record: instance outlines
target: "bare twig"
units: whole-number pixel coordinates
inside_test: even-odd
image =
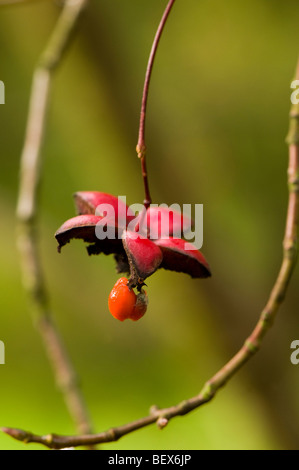
[[[147,103],[149,87],[150,80],[154,61],[159,42],[166,22],[170,12],[175,0],[170,0],[167,5],[160,22],[153,42],[147,66],[144,85],[142,99],[140,118],[138,140],[136,148],[137,154],[141,161],[141,168],[144,186],[145,194],[144,205],[146,209],[150,206],[151,200],[146,163],[146,156],[145,133],[145,123]]]
[[[149,415],[140,419],[118,427],[112,428],[107,431],[96,434],[89,434],[74,436],[64,436],[52,434],[42,436],[21,430],[10,428],[1,428],[4,432],[14,438],[27,443],[32,442],[39,443],[51,448],[75,447],[84,445],[115,441],[127,434],[156,422],[161,429],[174,417],[184,415],[210,401],[215,395],[259,349],[263,339],[269,328],[273,323],[279,307],[283,301],[296,263],[297,251],[298,212],[299,198],[299,104],[295,104],[291,107],[290,116],[290,126],[287,141],[289,148],[289,160],[288,175],[289,197],[285,233],[283,244],[283,257],[281,267],[267,303],[262,312],[255,328],[239,351],[210,379],[204,385],[199,394],[174,406],[164,409],[152,408]],[[299,61],[298,63],[296,78],[299,79]]]
[[[17,209],[17,219],[18,223],[17,242],[20,254],[23,279],[24,286],[31,301],[31,308],[36,326],[41,335],[45,345],[48,356],[53,368],[57,383],[63,393],[68,409],[76,424],[79,433],[92,432],[83,398],[79,389],[75,372],[53,320],[49,308],[49,304],[38,251],[38,242],[36,222],[38,199],[38,191],[41,169],[41,150],[49,100],[50,88],[53,73],[60,62],[64,52],[69,43],[73,31],[88,0],[67,0],[58,19],[56,26],[34,72],[25,140],[21,158],[21,165],[20,184]]]

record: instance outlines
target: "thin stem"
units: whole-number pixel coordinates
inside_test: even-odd
[[[20,167],[20,183],[17,208],[17,243],[21,260],[23,283],[31,303],[31,311],[34,322],[43,340],[57,383],[61,390],[70,413],[76,424],[77,431],[81,433],[92,432],[83,398],[79,389],[76,374],[53,320],[49,307],[49,303],[38,248],[38,235],[36,223],[38,212],[38,193],[41,174],[41,151],[45,129],[52,77],[53,73],[60,62],[66,49],[83,10],[87,4],[87,0],[67,0],[65,3],[49,41],[42,55],[34,72],[27,125]]]
[[[136,148],[137,154],[141,161],[141,168],[144,186],[145,195],[144,204],[147,209],[151,203],[151,198],[149,188],[148,177],[146,163],[146,155],[145,132],[145,124],[149,86],[149,85],[156,53],[161,36],[168,17],[175,0],[170,0],[167,5],[160,22],[153,42],[147,66],[144,85],[142,99],[140,117],[138,140]]]
[[[288,183],[289,191],[289,198],[283,246],[283,257],[280,270],[265,307],[261,313],[255,328],[237,353],[211,378],[205,383],[199,394],[172,407],[161,409],[153,406],[149,415],[133,422],[96,434],[90,434],[75,436],[63,436],[51,434],[43,436],[36,435],[30,432],[12,428],[1,428],[4,432],[16,439],[27,443],[32,442],[39,443],[51,448],[75,447],[84,445],[115,441],[127,434],[156,422],[159,428],[164,427],[172,418],[186,414],[210,401],[216,394],[260,348],[263,339],[275,319],[278,310],[285,297],[292,274],[296,264],[297,254],[297,242],[299,199],[299,103],[291,106],[289,132],[287,138],[289,149]],[[299,80],[299,61],[296,77]]]

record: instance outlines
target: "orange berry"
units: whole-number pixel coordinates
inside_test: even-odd
[[[111,314],[117,319],[121,321],[130,318],[134,311],[135,306],[137,297],[134,291],[127,286],[128,278],[122,277],[117,281],[109,295],[108,302],[108,306]]]

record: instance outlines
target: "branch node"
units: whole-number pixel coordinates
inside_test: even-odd
[[[166,427],[169,421],[168,420],[168,419],[162,416],[160,416],[156,422],[158,428],[161,430]]]
[[[54,440],[54,435],[51,433],[46,435],[45,434],[44,439],[45,443],[51,447],[52,444]]]
[[[136,150],[138,158],[141,159],[145,157],[146,153],[146,146],[144,145],[139,145],[139,144],[136,146]]]
[[[274,320],[272,313],[272,309],[265,308],[262,312],[260,318],[261,323],[263,326],[263,328],[267,328],[272,325],[272,324]],[[251,342],[252,346],[255,344],[255,348],[259,348],[259,344],[257,343],[257,339],[255,339],[255,342],[254,344],[252,339],[250,339],[250,344]],[[283,299],[278,299],[281,300]]]
[[[156,405],[152,405],[149,410],[149,414],[152,415],[156,415],[160,408]]]
[[[260,346],[257,341],[253,341],[252,339],[247,339],[244,344],[244,346],[246,349],[250,354],[254,354],[259,350]]]
[[[215,392],[215,388],[211,382],[209,381],[207,382],[206,382],[200,393],[200,395],[204,401],[208,401],[214,396]]]

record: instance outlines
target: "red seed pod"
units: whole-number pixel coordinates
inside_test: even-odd
[[[75,204],[79,215],[68,220],[54,233],[58,243],[58,251],[73,239],[81,239],[88,244],[87,249],[89,255],[96,255],[102,253],[107,255],[114,254],[118,272],[131,274],[127,286],[133,299],[132,288],[141,288],[145,279],[151,275],[159,268],[185,273],[194,278],[205,278],[211,276],[210,268],[203,254],[193,245],[189,243],[182,238],[193,225],[191,218],[185,216],[173,207],[153,206],[143,211],[136,217],[123,200],[106,193],[94,191],[83,191],[75,193]]]
[[[134,232],[128,230],[123,233],[122,241],[130,264],[131,275],[130,279],[134,285],[154,273],[161,263],[162,259],[162,253],[159,247],[150,240]]]

